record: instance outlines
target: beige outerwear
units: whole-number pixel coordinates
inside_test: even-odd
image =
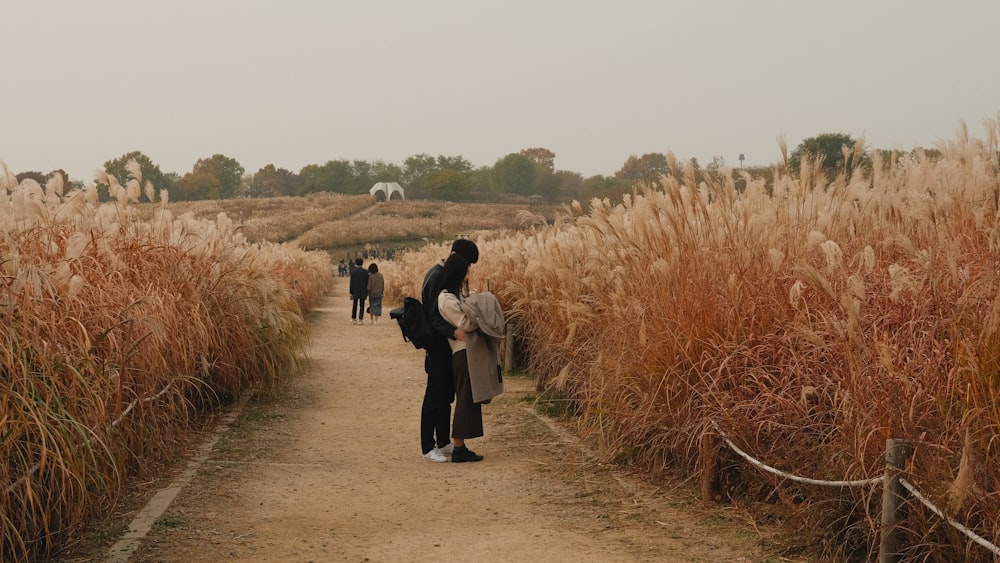
[[[504,391],[500,361],[500,346],[504,336],[504,319],[502,309],[494,294],[487,292],[471,294],[463,303],[470,316],[476,320],[479,329],[466,335],[466,345],[470,376],[470,381],[474,402],[479,403],[490,400]]]
[[[448,339],[454,353],[466,348],[469,366],[470,382],[474,403],[480,403],[489,400],[504,392],[500,362],[500,344],[504,336],[504,319],[502,309],[494,294],[488,292],[474,293],[463,300],[448,292],[442,290],[438,299],[439,310],[446,321],[466,332],[466,341]]]

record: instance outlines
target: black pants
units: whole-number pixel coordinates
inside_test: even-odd
[[[432,345],[425,357],[425,371],[428,377],[421,410],[420,425],[421,453],[426,453],[435,447],[446,446],[450,441],[449,433],[451,413],[451,403],[454,398],[454,384],[452,372],[452,354],[447,342],[443,341]]]
[[[356,319],[359,320],[364,320],[365,316],[365,306],[366,294],[361,296],[353,296],[352,311],[352,320]]]

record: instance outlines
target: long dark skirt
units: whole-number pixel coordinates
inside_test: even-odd
[[[464,440],[484,436],[481,404],[473,402],[466,349],[452,355],[452,364],[455,383],[455,406],[451,437]]]
[[[382,311],[383,293],[376,293],[372,292],[369,297],[370,309],[371,314],[377,317],[382,315]]]

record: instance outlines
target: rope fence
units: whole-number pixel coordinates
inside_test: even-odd
[[[883,494],[882,526],[879,559],[881,563],[895,562],[900,560],[894,532],[905,514],[899,501],[904,500],[901,493],[904,489],[935,514],[976,543],[996,555],[1000,555],[1000,548],[983,537],[948,516],[933,504],[913,485],[900,476],[906,460],[911,452],[908,444],[902,441],[890,439],[887,443],[886,459],[887,463],[886,472],[882,476],[858,480],[821,480],[804,477],[785,472],[771,466],[749,455],[728,438],[715,421],[710,420],[712,427],[727,446],[753,466],[788,480],[804,484],[842,488],[871,486],[880,483],[884,485]]]
[[[842,488],[845,487],[862,487],[880,483],[884,481],[884,476],[860,480],[838,481],[819,480],[790,474],[768,465],[752,457],[737,446],[725,435],[714,421],[710,421],[712,425],[726,444],[733,450],[753,465],[759,468],[788,480],[811,485],[826,486]]]
[[[929,509],[953,527],[961,532],[979,545],[990,551],[994,554],[1000,556],[1000,548],[945,514],[937,507],[922,495],[916,487],[901,477],[900,482],[912,495]]]
[[[151,397],[139,398],[134,399],[127,407],[111,424],[112,427],[116,427],[133,409],[139,402],[151,402],[162,396],[170,390],[172,386],[172,382],[166,385],[163,389]]]
[[[27,481],[37,471],[41,468],[41,462],[36,463],[26,471],[24,475],[17,479],[13,482],[7,487],[7,495],[12,494],[17,487],[22,483]]]

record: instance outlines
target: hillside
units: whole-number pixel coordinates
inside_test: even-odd
[[[554,220],[559,208],[555,205],[523,203],[463,203],[423,200],[399,200],[377,202],[367,195],[324,194],[298,197],[261,198],[168,203],[167,208],[176,216],[189,212],[200,218],[214,218],[221,212],[240,225],[249,239],[293,243],[306,248],[333,251],[374,244],[384,248],[391,246],[418,246],[428,242],[437,242],[479,230],[520,230]]]

